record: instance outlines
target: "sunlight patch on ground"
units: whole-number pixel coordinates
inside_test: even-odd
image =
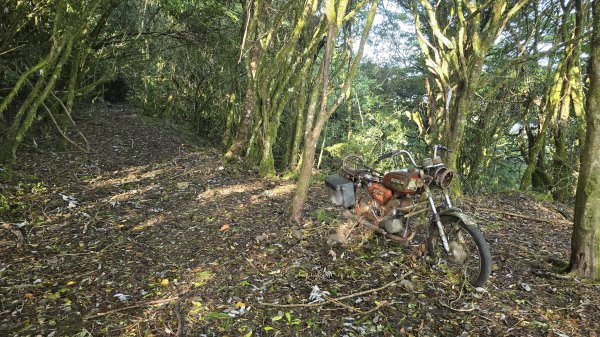
[[[286,185],[281,185],[269,190],[266,190],[261,193],[257,195],[253,195],[250,199],[251,203],[256,204],[261,202],[261,198],[267,197],[268,198],[273,198],[287,196],[291,194],[295,191],[296,184],[288,184]]]
[[[146,193],[153,189],[157,188],[160,186],[157,184],[153,184],[146,187],[142,188],[135,189],[114,195],[110,197],[107,201],[110,202],[116,202],[114,201],[122,202],[126,201],[130,199],[137,194],[141,194]]]
[[[134,231],[141,231],[150,227],[152,227],[165,219],[166,218],[162,215],[158,215],[158,216],[150,218],[144,221],[139,224],[134,226],[131,230]]]
[[[286,195],[291,193],[295,190],[296,186],[296,184],[288,184],[286,185],[278,186],[273,189],[266,191],[262,193],[270,197],[277,197]]]
[[[235,193],[242,193],[254,191],[262,188],[262,186],[258,185],[254,182],[250,182],[250,183],[227,186],[209,189],[200,194],[195,198],[198,200],[204,200],[219,196],[228,196]]]
[[[90,185],[95,188],[101,188],[121,185],[129,183],[136,182],[140,181],[144,179],[155,178],[160,175],[168,171],[164,168],[155,169],[148,172],[142,173],[149,166],[145,165],[130,168],[126,170],[121,171],[118,173],[124,173],[127,175],[120,177],[107,179],[101,176],[90,181]]]

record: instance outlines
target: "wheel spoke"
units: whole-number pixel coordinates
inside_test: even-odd
[[[474,228],[466,225],[456,218],[450,217],[442,217],[442,222],[450,249],[450,253],[446,252],[439,237],[436,224],[432,224],[428,240],[428,248],[433,259],[438,264],[445,265],[444,270],[466,280],[473,285],[478,286],[483,285],[489,276],[491,260],[487,246],[480,232]]]

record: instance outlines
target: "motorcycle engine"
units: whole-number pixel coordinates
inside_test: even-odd
[[[399,216],[395,216],[384,220],[381,224],[386,231],[387,232],[392,234],[401,232],[404,228],[403,220],[399,218],[397,217]]]
[[[414,201],[409,197],[404,197],[402,198],[390,200],[387,204],[382,207],[383,211],[387,214],[391,214],[391,216],[385,219],[381,224],[385,230],[389,233],[398,233],[404,230],[405,226],[405,221],[402,216],[411,211],[414,205]]]

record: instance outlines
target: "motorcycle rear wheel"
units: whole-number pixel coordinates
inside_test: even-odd
[[[451,255],[446,252],[439,234],[438,228],[435,222],[431,223],[427,240],[427,245],[428,255],[435,264],[445,266],[448,271],[452,274],[452,277],[458,277],[461,282],[465,280],[475,287],[481,287],[485,285],[491,273],[491,267],[492,263],[490,250],[488,245],[480,230],[472,226],[465,223],[460,219],[456,217],[447,215],[443,215],[440,219],[443,225],[445,234],[448,239],[448,243],[450,247]]]

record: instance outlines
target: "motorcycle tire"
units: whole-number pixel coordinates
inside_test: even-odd
[[[458,272],[458,276],[465,277],[470,284],[475,287],[481,287],[485,285],[491,273],[492,260],[488,244],[479,229],[471,225],[465,223],[460,219],[456,217],[448,215],[442,215],[440,219],[443,225],[445,234],[448,239],[448,243],[450,247],[451,255],[446,252],[439,234],[438,228],[435,222],[431,223],[428,237],[426,241],[428,254],[431,260],[437,265],[446,265],[448,270],[453,273]]]

